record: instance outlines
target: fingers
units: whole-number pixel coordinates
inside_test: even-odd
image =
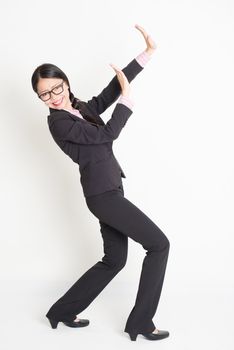
[[[135,28],[139,30],[141,32],[145,38],[146,39],[148,35],[144,28],[141,26],[137,24],[135,24]]]
[[[122,79],[126,79],[125,80],[127,79],[123,71],[115,65],[111,63],[110,66],[114,69],[116,73],[119,78],[122,77]]]
[[[117,66],[111,63],[110,62],[110,66],[115,70],[118,71],[119,70]]]
[[[110,64],[111,67],[115,70],[117,77],[118,80],[120,84],[122,93],[123,94],[126,96],[130,95],[129,94],[130,89],[128,80],[123,71],[119,68],[113,64]]]
[[[122,74],[120,73],[123,73],[120,68],[119,68],[115,65],[111,63],[110,62],[110,66],[116,71],[116,73]]]
[[[144,28],[140,26],[137,23],[135,26],[142,34],[145,40],[147,47],[148,47],[154,50],[155,48],[156,50],[156,45],[154,41],[150,35],[148,34],[147,33]]]

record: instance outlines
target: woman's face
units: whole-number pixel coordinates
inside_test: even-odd
[[[59,109],[72,109],[71,102],[69,98],[69,92],[67,83],[60,78],[40,78],[37,87],[37,92],[39,96],[42,95],[41,98],[42,102],[44,102],[46,106],[50,108]],[[53,89],[52,93],[51,94],[47,93]]]

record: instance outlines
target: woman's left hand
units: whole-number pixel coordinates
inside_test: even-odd
[[[153,53],[154,53],[155,49],[156,49],[156,45],[154,41],[153,40],[150,35],[148,35],[146,31],[145,31],[143,27],[142,27],[137,24],[135,26],[136,30],[137,29],[141,32],[145,40],[147,47],[145,51],[150,55]]]

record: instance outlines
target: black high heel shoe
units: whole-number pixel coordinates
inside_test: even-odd
[[[140,334],[147,338],[147,339],[152,340],[159,340],[165,338],[169,336],[169,332],[167,331],[162,330],[158,330],[158,333],[134,333],[136,332],[129,333],[130,338],[132,341],[136,341],[137,335]]]
[[[50,322],[52,328],[55,329],[56,329],[59,322],[63,322],[66,326],[77,328],[78,327],[83,327],[88,326],[89,322],[89,320],[85,319],[79,319],[79,321],[74,321],[76,320],[70,321],[60,321],[54,320],[49,318],[49,322]]]

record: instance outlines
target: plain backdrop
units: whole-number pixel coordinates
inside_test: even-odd
[[[61,349],[83,345],[92,348],[156,346],[160,349],[192,350],[200,347],[216,349],[234,349],[233,323],[233,245],[234,227],[233,220],[234,172],[233,159],[234,25],[234,4],[232,0],[213,0],[75,1],[21,1],[4,2],[1,6],[0,36],[1,52],[0,58],[1,76],[0,92],[1,104],[1,313],[2,330],[1,341],[4,349],[22,348],[27,349]],[[145,68],[131,83],[131,96],[134,102],[133,113],[114,144],[114,153],[127,177],[123,180],[125,196],[147,214],[167,236],[171,244],[166,274],[160,301],[154,320],[157,328],[169,330],[171,336],[155,344],[140,336],[134,344],[123,330],[128,316],[134,305],[145,249],[129,238],[128,260],[124,268],[80,316],[90,320],[90,326],[82,329],[71,329],[60,323],[57,330],[52,330],[45,315],[50,306],[69,289],[84,272],[103,257],[103,247],[98,221],[86,206],[81,186],[78,166],[58,148],[51,136],[47,123],[48,109],[32,90],[31,77],[35,68],[42,63],[55,63],[68,75],[73,94],[85,101],[100,93],[113,77],[114,72],[109,63],[113,63],[122,68],[146,48],[143,35],[133,26],[137,23],[144,27],[156,42],[158,48]],[[115,107],[115,103],[101,115],[107,123]]]

